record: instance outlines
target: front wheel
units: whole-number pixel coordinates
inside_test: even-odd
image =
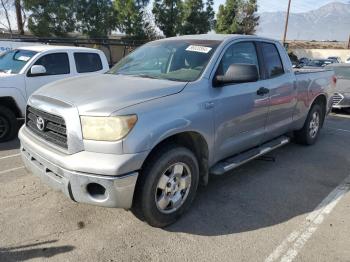
[[[306,145],[311,145],[315,143],[319,135],[322,124],[324,118],[323,111],[320,105],[318,104],[314,104],[310,110],[304,125],[302,129],[300,130],[295,132],[295,137],[297,142]]]
[[[0,106],[0,142],[4,142],[12,139],[16,136],[17,132],[17,120],[15,115],[11,110],[6,107]]]
[[[134,205],[138,213],[141,212],[145,221],[152,226],[157,227],[163,227],[173,223],[189,208],[195,197],[198,185],[199,177],[199,169],[197,160],[194,154],[186,148],[174,145],[170,145],[156,152],[149,160],[142,172],[137,185]]]

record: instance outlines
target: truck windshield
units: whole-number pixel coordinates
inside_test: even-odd
[[[0,72],[10,73],[11,74],[15,74],[19,72],[26,64],[37,52],[26,50],[11,50],[4,53],[0,54]]]
[[[142,46],[124,58],[118,63],[107,73],[112,74],[130,75],[134,76],[187,82],[197,80],[205,68],[215,50],[221,42],[217,41],[183,40],[171,40],[169,41],[161,41],[149,43]]]

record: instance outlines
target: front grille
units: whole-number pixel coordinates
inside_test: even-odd
[[[34,133],[45,140],[49,142],[65,149],[68,149],[66,124],[63,118],[43,111],[37,109],[29,106],[28,105],[26,115],[26,126]]]
[[[335,95],[334,93],[333,100],[333,105],[338,105],[344,98],[341,94],[337,93]]]

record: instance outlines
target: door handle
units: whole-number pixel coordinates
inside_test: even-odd
[[[207,109],[211,109],[214,108],[215,105],[214,102],[206,102],[204,106],[206,110]]]
[[[264,95],[269,93],[271,91],[269,89],[264,87],[260,87],[257,91],[257,95],[261,96],[265,96]]]

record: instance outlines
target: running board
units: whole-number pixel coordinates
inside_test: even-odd
[[[240,154],[226,159],[218,163],[214,166],[211,168],[210,173],[214,175],[222,175],[227,172],[238,167],[247,162],[263,155],[290,142],[290,138],[285,136],[282,136],[278,138],[270,141],[258,147],[252,149]]]

